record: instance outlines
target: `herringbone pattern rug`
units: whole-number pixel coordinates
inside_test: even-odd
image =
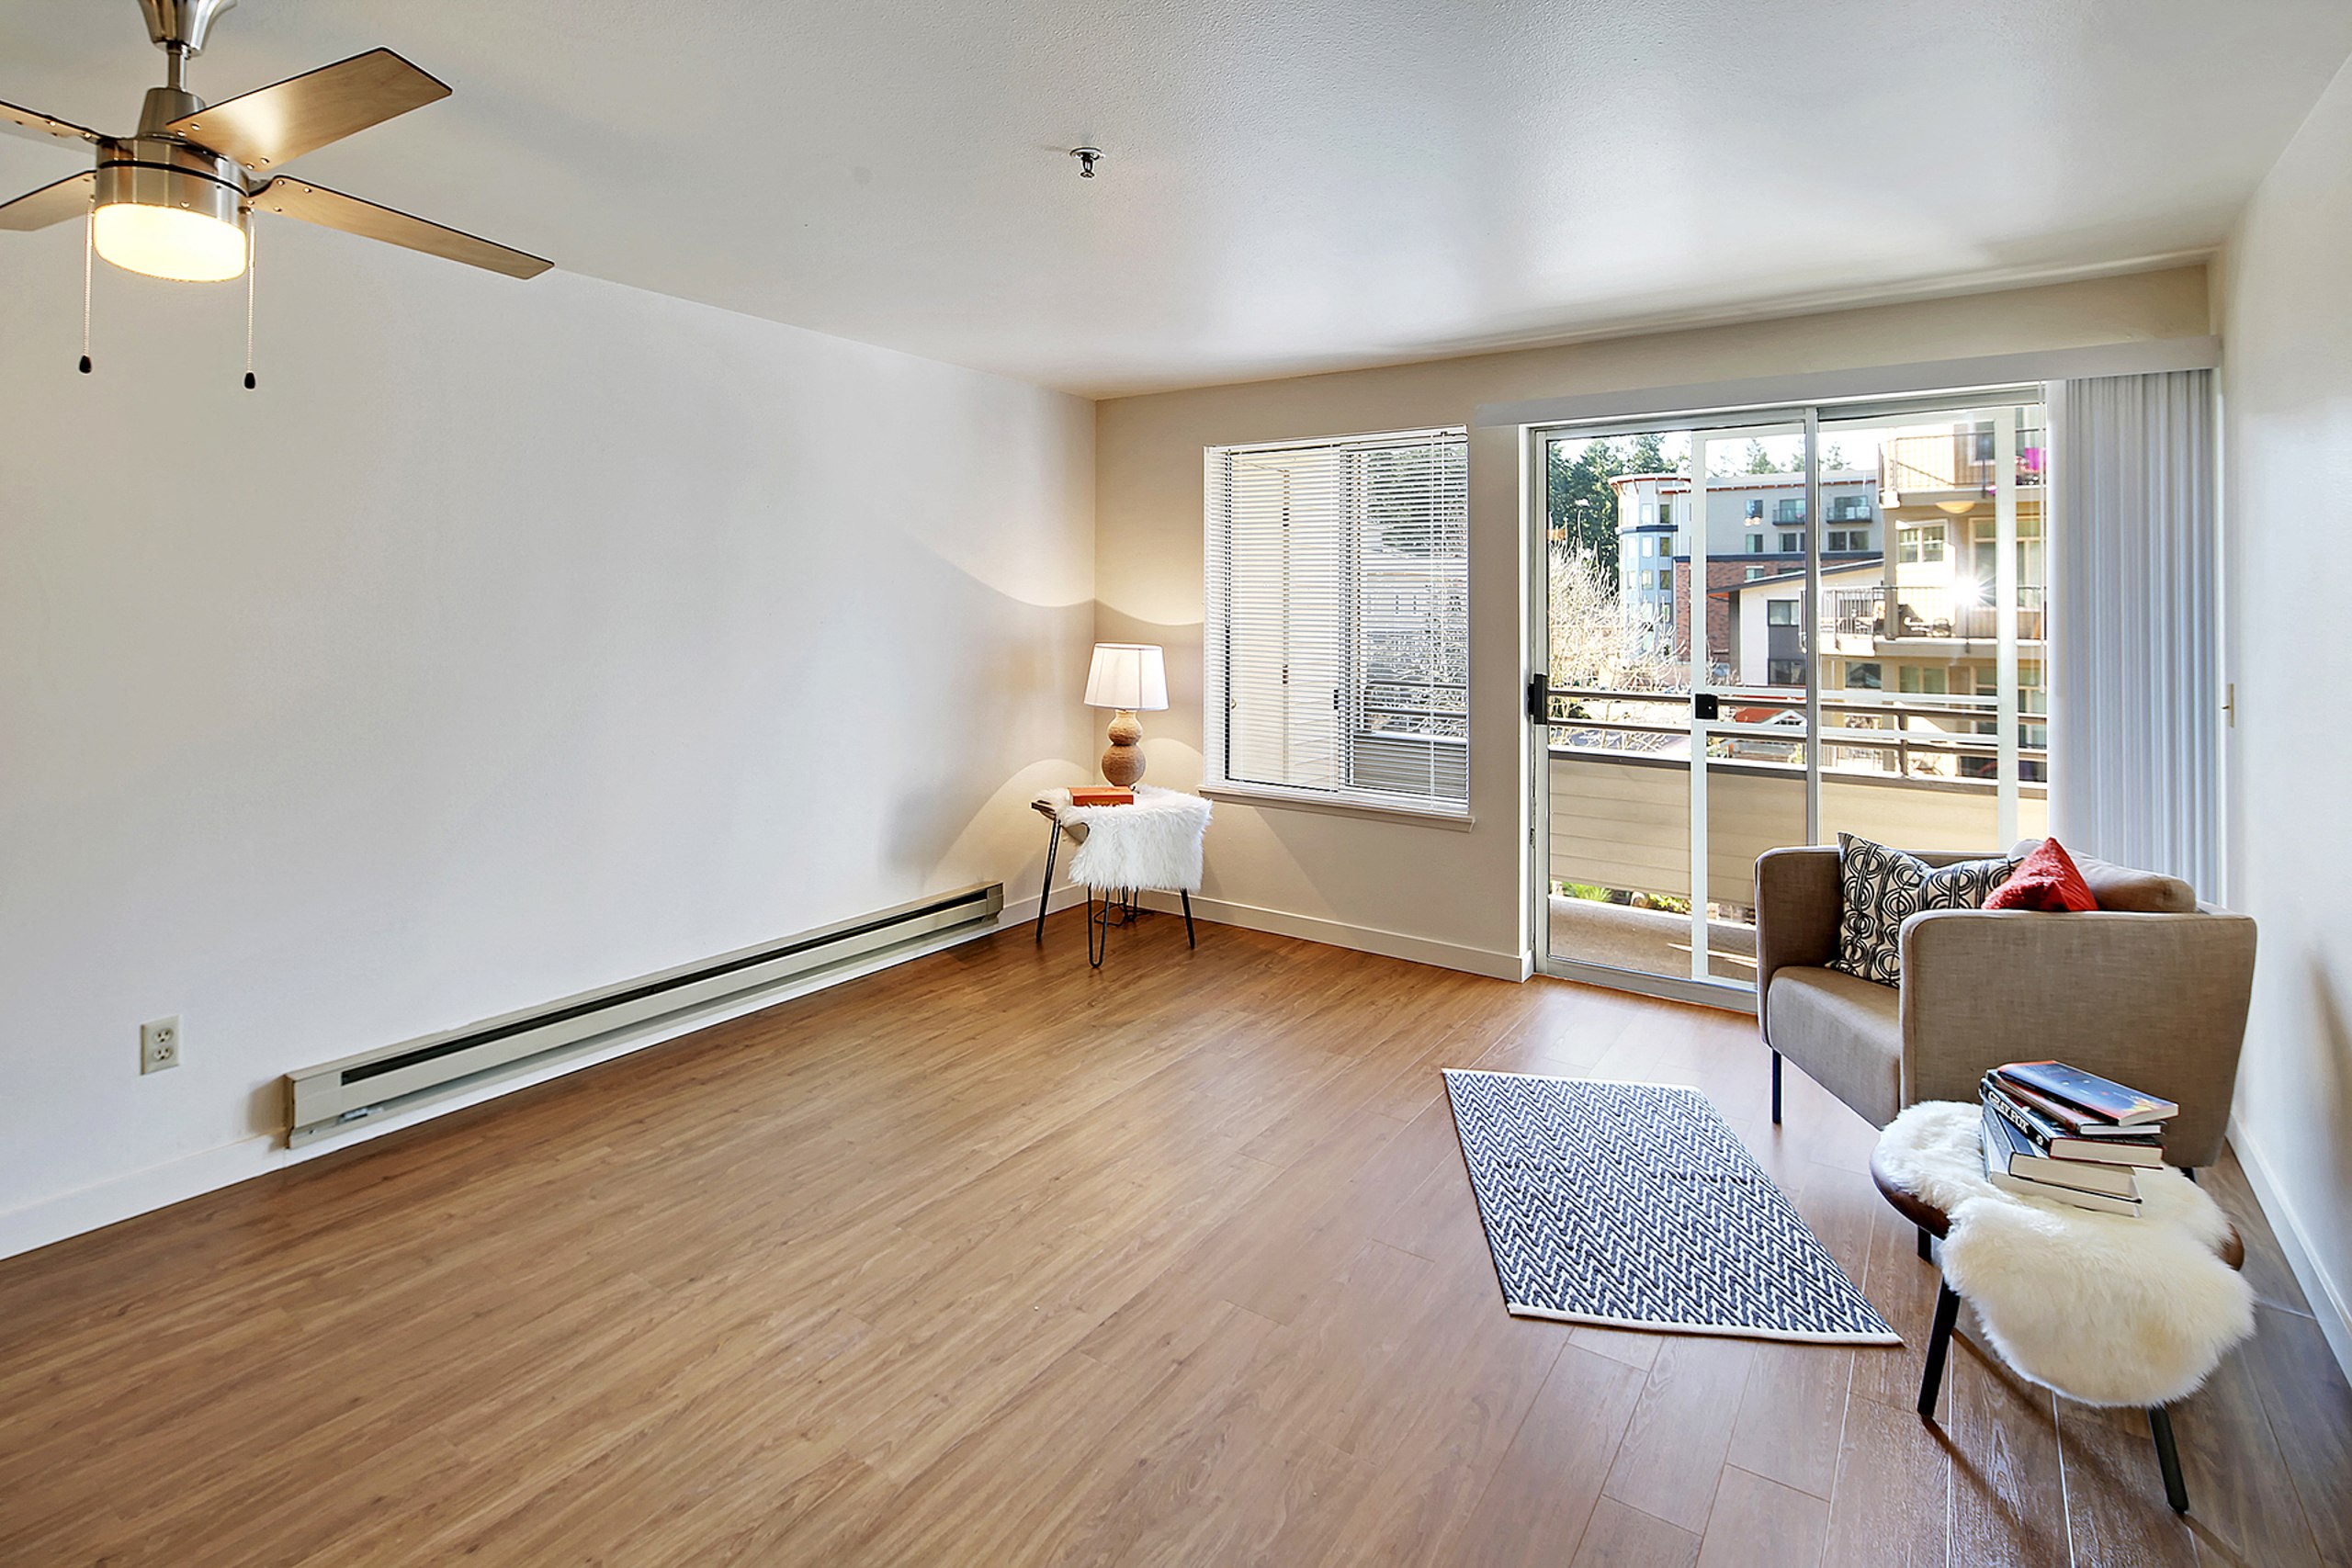
[[[1704,1096],[1695,1089],[1450,1069],[1444,1074],[1456,1127],[1508,1308],[1512,1314],[1572,1321],[1792,1340],[1894,1344],[1898,1340]]]

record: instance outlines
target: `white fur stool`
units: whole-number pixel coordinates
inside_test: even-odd
[[[1053,821],[1035,935],[1042,940],[1056,857],[1065,834],[1077,844],[1070,864],[1072,878],[1088,887],[1089,963],[1099,968],[1107,953],[1109,929],[1135,919],[1138,890],[1172,891],[1180,894],[1189,945],[1197,945],[1189,897],[1202,885],[1204,841],[1212,809],[1207,800],[1180,792],[1138,784],[1132,805],[1074,807],[1067,788],[1040,793],[1031,807]]]
[[[2136,1171],[2143,1211],[2136,1218],[2099,1213],[1996,1188],[1985,1179],[1978,1149],[1979,1107],[1931,1100],[1909,1107],[1887,1126],[1871,1158],[1872,1178],[1888,1202],[1920,1230],[1923,1258],[1931,1235],[1945,1243],[1936,1255],[1941,1275],[1918,1401],[1919,1414],[1932,1419],[1961,1297],[1971,1300],[1993,1349],[2023,1376],[2084,1404],[2146,1407],[2169,1504],[2178,1513],[2189,1508],[2167,1406],[2199,1387],[2228,1350],[2253,1332],[2252,1293],[2241,1276],[2244,1244],[2211,1198],[2173,1168]]]

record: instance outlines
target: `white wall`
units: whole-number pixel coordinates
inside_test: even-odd
[[[2228,782],[2233,900],[2259,920],[2260,964],[2236,1109],[2236,1146],[2290,1245],[2300,1251],[2304,1285],[2346,1365],[2352,1366],[2346,1303],[2352,1298],[2352,936],[2347,936],[2347,892],[2352,887],[2351,730],[2344,716],[2352,665],[2342,611],[2352,575],[2352,66],[2322,98],[2239,220],[2215,276],[2223,336],[2224,525],[2231,550],[2230,663],[2237,701]]]
[[[2205,270],[2190,268],[1378,369],[1121,399],[1098,405],[1096,563],[1100,637],[1166,644],[1172,709],[1146,718],[1152,782],[1190,789],[1202,778],[1203,446],[1471,423],[1479,404],[2204,334],[2208,329]],[[1203,907],[1222,918],[1486,973],[1518,975],[1528,954],[1521,888],[1529,780],[1521,718],[1526,649],[1519,437],[1510,428],[1474,428],[1470,435],[1471,831],[1222,802],[1210,838]]]
[[[526,285],[283,222],[261,244],[261,390],[241,389],[243,288],[160,284],[97,268],[96,375],[78,376],[79,228],[0,244],[0,1255],[266,1166],[283,1072],[981,879],[1032,897],[1043,844],[1028,795],[1091,773],[1094,716],[1077,704],[1092,629],[1092,406],[1023,385],[560,273]],[[138,1024],[172,1012],[185,1017],[187,1065],[141,1078]]]

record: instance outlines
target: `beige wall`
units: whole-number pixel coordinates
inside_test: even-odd
[[[1149,717],[1147,748],[1154,782],[1189,789],[1201,780],[1203,446],[1471,422],[1477,404],[2204,334],[2210,326],[2204,269],[2190,268],[1393,367],[1107,400],[1097,407],[1097,636],[1167,645],[1172,709]],[[1520,884],[1528,778],[1519,720],[1526,636],[1517,433],[1488,428],[1471,434],[1472,831],[1227,802],[1218,805],[1204,890],[1210,908],[1229,919],[1488,972],[1517,974],[1528,947]]]
[[[2278,1227],[2303,1255],[2299,1271],[2342,1360],[2352,1366],[2346,1303],[2352,1294],[2352,936],[2347,936],[2346,889],[2352,886],[2352,818],[2344,799],[2352,771],[2352,734],[2340,716],[2352,659],[2342,627],[2346,585],[2352,582],[2352,67],[2327,92],[2248,206],[2216,272],[2216,306],[2224,332],[2224,516],[2232,585],[2230,674],[2238,693],[2229,773],[2231,899],[2258,919],[2262,953],[2237,1103],[2236,1145]]]
[[[557,271],[529,285],[288,223],[262,264],[260,389],[241,389],[244,294],[97,271],[96,374],[78,377],[79,228],[11,236],[0,258],[0,1256],[280,1164],[283,1073],[987,879],[1033,896],[1045,849],[1030,795],[1084,776],[1093,727],[1074,697],[1091,638],[1092,407],[1084,400]],[[139,1024],[183,1017],[184,1065],[141,1077]],[[132,441],[117,413],[157,408]]]

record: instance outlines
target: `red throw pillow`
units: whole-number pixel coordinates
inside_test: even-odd
[[[2075,863],[2054,838],[2046,839],[2021,862],[2014,874],[1987,897],[1984,908],[2081,912],[2096,910],[2098,905]]]

